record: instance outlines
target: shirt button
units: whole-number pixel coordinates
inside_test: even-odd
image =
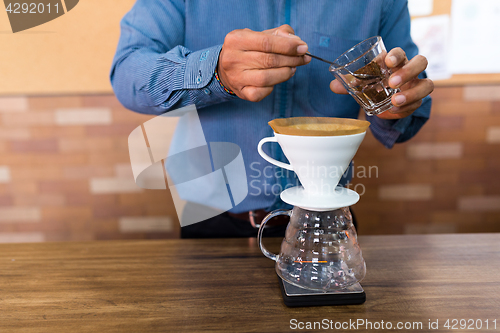
[[[207,95],[211,94],[211,91],[207,88],[206,88],[202,91]]]
[[[196,81],[197,84],[200,84],[202,81],[202,77],[201,76],[197,76]]]

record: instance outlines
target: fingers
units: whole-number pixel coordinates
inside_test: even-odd
[[[273,53],[294,56],[304,55],[308,49],[307,44],[299,38],[290,38],[279,35],[275,35],[263,32],[257,32],[246,29],[241,30],[235,30],[226,35],[224,43],[233,45],[234,47],[244,51],[257,51],[267,53]]]
[[[416,79],[409,84],[400,92],[392,96],[391,100],[393,104],[398,107],[408,105],[421,100],[428,95],[434,90],[434,85],[431,79],[421,79],[423,80]]]
[[[246,53],[247,59],[247,69],[279,68],[280,67],[294,67],[301,66],[306,64],[311,60],[306,59],[302,56],[297,56],[293,57],[270,53],[266,53],[256,52],[251,51]]]
[[[298,38],[298,36],[295,36],[295,34],[294,30],[290,25],[286,24],[279,27],[263,31],[265,33],[267,33],[281,36],[286,37],[293,37],[291,36]]]
[[[288,24],[279,27],[261,32],[254,31],[247,29],[235,30],[226,35],[222,49],[220,53],[217,71],[223,84],[241,98],[252,101],[258,101],[271,93],[273,86],[289,79],[295,74],[296,67],[304,65],[310,62],[312,58],[303,56],[307,50],[307,44],[294,34],[293,30]]]
[[[251,86],[258,87],[262,87],[273,86],[289,79],[295,74],[297,68],[283,67],[281,68],[274,68],[263,70],[249,70],[242,73],[241,82],[241,86],[240,90],[247,86],[243,83],[247,82],[251,82]]]
[[[256,102],[260,101],[272,92],[274,85],[287,80],[295,74],[295,68],[276,68],[278,69],[258,70],[248,71],[242,81],[243,82],[252,82],[252,85],[244,86],[239,89],[239,97],[249,101]]]
[[[389,68],[394,70],[395,68],[404,66],[406,64],[407,60],[406,53],[400,48],[398,47],[393,49],[386,55],[385,62],[388,67]]]
[[[388,53],[385,61],[387,65],[393,73],[389,79],[389,86],[394,89],[400,88],[400,92],[392,96],[391,101],[394,107],[387,112],[385,112],[378,116],[383,119],[400,119],[411,115],[422,103],[422,99],[428,95],[433,91],[434,87],[432,80],[428,79],[418,79],[418,75],[426,69],[428,63],[425,57],[418,55],[408,61],[405,52],[399,48],[395,48]]]
[[[394,113],[392,111],[393,109],[397,109],[398,108],[394,108],[388,111],[382,113],[376,116],[382,119],[391,119],[395,120],[404,118],[409,116],[420,106],[421,102],[422,101],[418,102],[417,102],[413,105],[404,108],[406,108],[405,110],[401,109],[398,109],[398,111]]]
[[[273,87],[260,87],[248,86],[243,88],[240,92],[241,96],[239,96],[240,98],[253,102],[257,102],[263,99],[270,94],[272,93]]]
[[[330,84],[330,88],[334,93],[341,94],[348,94],[348,93],[346,89],[342,84],[342,83],[337,80],[333,80]]]
[[[422,101],[420,100],[413,103],[406,105],[402,107],[394,107],[391,109],[378,115],[377,116],[382,119],[401,119],[406,117],[410,115],[418,108],[419,108],[422,103]]]
[[[408,89],[394,95],[391,100],[395,106],[388,111],[378,115],[379,118],[386,119],[400,119],[411,115],[416,109],[420,107],[422,103],[422,99],[428,95],[433,91],[434,87],[432,80],[428,79],[424,79],[422,80],[416,79],[401,88],[408,88]]]
[[[283,67],[281,68],[277,68],[262,70],[250,70],[242,72],[238,79],[233,81],[233,90],[240,98],[254,102],[258,102],[271,93],[274,85],[285,81],[291,78],[296,73],[296,68]]]
[[[389,84],[391,88],[399,88],[411,80],[417,78],[420,73],[426,69],[428,63],[426,58],[420,55],[417,55],[401,67],[394,71],[389,80]]]

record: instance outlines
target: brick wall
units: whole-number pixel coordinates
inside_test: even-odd
[[[127,137],[133,129],[152,117],[125,110],[112,95],[94,96],[87,95],[56,97],[0,97],[0,242],[43,241],[178,237],[179,226],[169,193],[165,191],[141,190],[134,184],[128,157]],[[500,86],[473,86],[469,87],[438,87],[433,94],[434,100],[433,115],[422,131],[411,141],[387,150],[368,133],[355,158],[357,176],[353,184],[362,195],[360,202],[353,208],[359,220],[359,231],[363,234],[463,232],[485,232],[500,231],[500,154]]]
[[[365,234],[412,233],[496,232],[500,230],[500,148],[500,86],[468,86],[464,87],[437,87],[432,95],[434,101],[431,118],[424,127],[413,139],[390,150],[384,149],[369,133],[361,146],[355,158],[356,166],[378,166],[378,179],[372,171],[372,178],[358,178],[352,183],[365,185],[366,192],[361,198],[360,202],[353,208],[359,220],[359,232]]]
[[[152,117],[134,113],[124,109],[112,95],[104,96],[40,97],[0,97],[0,242],[17,241],[43,241],[178,237],[178,224],[169,193],[165,191],[142,190],[135,185],[129,161],[127,139],[131,131]]]

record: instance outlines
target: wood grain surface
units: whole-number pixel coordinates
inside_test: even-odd
[[[176,240],[148,241],[118,241],[75,243],[6,244],[0,246],[0,332],[289,332],[292,318],[304,323],[326,319],[334,323],[362,320],[374,322],[422,322],[422,329],[404,330],[429,332],[428,322],[439,320],[439,331],[450,331],[442,327],[447,319],[482,319],[483,329],[466,330],[477,332],[500,331],[500,234],[458,234],[452,235],[374,236],[359,237],[367,265],[367,276],[362,283],[367,295],[366,304],[354,306],[287,308],[283,303],[272,261],[262,255],[254,239]],[[266,244],[270,250],[278,251],[281,239],[268,238]],[[350,331],[374,331],[362,326]],[[489,319],[489,330],[484,326],[485,319]],[[494,330],[492,323],[496,318],[498,327]]]

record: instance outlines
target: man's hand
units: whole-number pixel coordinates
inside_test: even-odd
[[[218,69],[219,76],[225,87],[231,90],[240,98],[255,102],[262,100],[272,92],[274,85],[287,81],[295,74],[296,67],[309,63],[312,58],[304,55],[308,49],[307,44],[294,34],[293,30],[288,24],[283,26],[262,32],[258,32],[247,29],[235,30],[226,35],[222,49],[219,56]]]
[[[387,66],[393,73],[390,77],[389,82],[390,88],[400,88],[402,91],[392,96],[392,103],[394,107],[387,111],[376,116],[382,119],[400,119],[411,115],[422,103],[422,99],[431,93],[434,89],[434,85],[431,79],[419,79],[418,75],[426,69],[428,62],[424,56],[418,55],[410,60],[408,60],[404,51],[400,48],[395,48],[390,51],[385,58],[385,62]],[[340,82],[335,80],[330,83],[330,88],[334,93],[346,94],[347,92]]]

